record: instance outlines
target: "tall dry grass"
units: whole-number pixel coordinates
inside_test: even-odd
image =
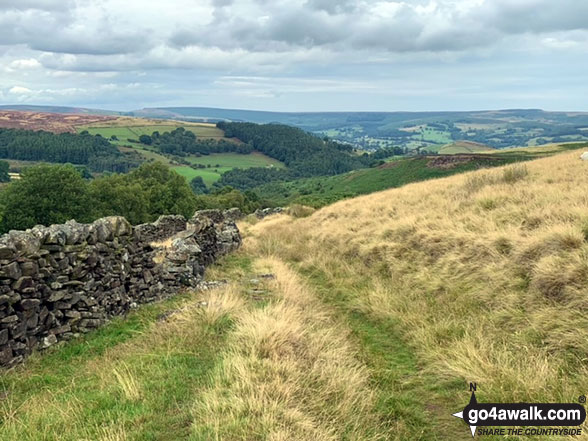
[[[235,327],[223,352],[223,362],[215,375],[210,388],[199,396],[195,404],[193,427],[196,439],[267,440],[309,440],[318,441],[386,439],[384,430],[373,415],[374,397],[368,383],[368,372],[357,360],[355,352],[347,337],[347,331],[336,323],[296,274],[277,259],[269,259],[261,262],[264,270],[275,273],[276,280],[268,284],[273,296],[269,303],[257,308],[244,308],[235,314]]]
[[[403,324],[407,338],[416,349],[424,368],[440,378],[457,379],[480,382],[482,397],[505,401],[574,401],[586,391],[588,372],[588,163],[579,160],[574,152],[529,162],[525,165],[478,171],[433,181],[422,182],[345,201],[324,208],[304,220],[279,215],[254,225],[244,225],[248,237],[245,245],[249,252],[267,256],[278,256],[308,271],[319,271],[335,283],[347,288],[356,307],[376,316],[395,318]]]

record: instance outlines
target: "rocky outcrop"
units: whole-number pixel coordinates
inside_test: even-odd
[[[209,210],[204,212],[198,212],[188,221],[181,216],[162,216],[156,222],[133,227],[123,217],[106,217],[87,225],[71,221],[62,225],[38,226],[26,231],[13,231],[0,237],[0,366],[11,366],[20,362],[35,349],[46,349],[61,340],[66,340],[101,326],[113,316],[122,315],[138,305],[170,297],[183,288],[197,286],[202,279],[205,267],[221,256],[238,248],[242,241],[235,223],[220,210]]]
[[[280,207],[274,207],[276,208],[271,208],[257,209],[254,213],[257,218],[262,219],[268,216],[282,213],[284,212],[284,208]]]

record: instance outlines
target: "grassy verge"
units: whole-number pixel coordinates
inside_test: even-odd
[[[204,296],[197,299],[189,295],[183,295],[173,300],[143,307],[125,319],[117,319],[104,328],[54,349],[49,353],[34,356],[24,365],[2,375],[0,382],[0,440],[8,440],[170,440],[185,439],[189,436],[191,421],[191,406],[195,392],[205,384],[208,374],[218,361],[217,347],[222,344],[231,325],[229,320],[212,325],[200,319],[204,314],[198,303]],[[166,319],[159,316],[167,311],[178,311]]]

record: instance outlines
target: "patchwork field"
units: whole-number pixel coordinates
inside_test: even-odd
[[[99,134],[107,138],[115,136],[119,139],[114,143],[128,145],[128,139],[137,139],[142,135],[150,135],[157,130],[161,133],[171,131],[178,127],[182,127],[192,132],[198,137],[204,139],[225,139],[223,131],[218,129],[214,124],[200,123],[187,123],[171,121],[153,120],[140,119],[136,118],[121,117],[117,119],[108,121],[108,124],[96,123],[98,124],[82,125],[76,126],[77,132],[87,131],[93,135]]]
[[[190,180],[197,176],[202,177],[205,183],[209,186],[218,180],[222,174],[234,168],[270,167],[283,168],[284,166],[281,162],[271,158],[258,152],[255,152],[250,154],[244,155],[233,153],[213,154],[199,157],[189,156],[183,159],[195,165],[200,164],[207,168],[193,168],[185,165],[171,166],[174,170],[183,176],[188,180]]]
[[[485,153],[494,151],[498,150],[489,146],[482,144],[474,142],[464,141],[459,141],[449,144],[445,145],[439,149],[438,154],[455,154],[478,153]]]

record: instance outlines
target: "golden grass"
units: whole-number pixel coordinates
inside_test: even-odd
[[[433,181],[422,182],[345,201],[324,208],[305,219],[276,216],[253,225],[242,225],[248,236],[244,246],[252,254],[275,256],[298,264],[300,268],[325,274],[331,282],[347,288],[356,307],[375,316],[395,318],[401,322],[425,369],[440,378],[480,382],[482,398],[503,401],[576,401],[578,396],[585,393],[588,375],[588,264],[588,163],[579,160],[577,151],[529,162],[525,165],[473,172]],[[366,287],[358,287],[361,280]]]
[[[277,278],[268,285],[274,295],[269,304],[253,309],[244,309],[235,315],[235,328],[224,351],[224,361],[216,373],[211,386],[197,401],[194,408],[194,431],[201,439],[262,440],[341,440],[343,433],[348,440],[387,439],[372,416],[374,397],[369,387],[367,371],[357,360],[347,337],[347,331],[336,323],[296,274],[275,258],[256,263],[266,270],[270,269]]]

